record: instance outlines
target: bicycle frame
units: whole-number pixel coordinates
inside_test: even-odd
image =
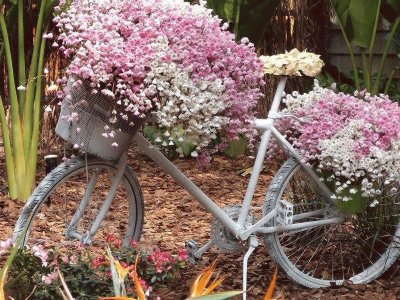
[[[242,240],[246,240],[251,236],[258,233],[267,234],[313,227],[323,226],[331,224],[338,224],[344,221],[344,217],[340,215],[315,221],[299,222],[274,226],[263,226],[279,213],[276,208],[259,220],[254,224],[245,224],[250,208],[251,203],[263,164],[268,145],[272,135],[283,148],[295,158],[310,177],[315,186],[323,196],[327,198],[334,206],[335,202],[331,197],[332,194],[323,182],[320,181],[318,176],[311,167],[302,162],[302,158],[289,142],[279,132],[274,126],[274,120],[289,116],[278,112],[287,78],[283,78],[278,85],[270,111],[266,119],[255,119],[255,128],[263,132],[261,140],[249,182],[243,201],[238,221],[234,220],[187,177],[153,145],[140,133],[137,133],[132,140],[141,150],[197,200],[202,206],[225,226],[235,238]],[[118,163],[118,168],[113,180],[112,185],[98,215],[91,226],[90,230],[83,236],[76,232],[75,228],[84,211],[93,190],[94,185],[90,183],[89,184],[79,208],[73,217],[67,229],[67,236],[78,239],[86,243],[90,243],[91,239],[95,235],[103,220],[113,200],[116,190],[126,166],[126,154],[124,153],[121,157]],[[317,215],[321,215],[325,212],[322,209],[306,213],[292,216],[296,221]],[[91,182],[96,180],[96,174],[94,174]]]
[[[254,224],[245,224],[246,217],[249,212],[251,203],[262,167],[270,139],[271,135],[292,155],[296,158],[322,194],[334,204],[334,200],[330,199],[332,194],[323,182],[320,181],[318,176],[310,167],[303,163],[299,154],[292,146],[279,132],[273,125],[275,120],[286,116],[278,112],[287,78],[283,78],[279,83],[267,119],[257,119],[255,122],[255,127],[263,132],[259,148],[253,168],[251,176],[244,198],[239,218],[237,222],[232,219],[211,199],[205,194],[153,145],[141,134],[137,133],[133,139],[133,141],[145,154],[155,162],[168,174],[173,178],[187,191],[210,213],[217,219],[237,238],[243,240],[247,240],[251,235],[259,233],[268,233],[279,232],[325,225],[339,223],[343,222],[343,217],[334,217],[316,221],[311,221],[282,226],[274,226],[262,227],[271,219],[276,216],[277,212],[275,209]],[[309,217],[312,212],[297,218],[298,219]],[[320,210],[314,214],[322,214]]]

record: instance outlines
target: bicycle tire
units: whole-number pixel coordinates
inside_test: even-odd
[[[21,239],[21,245],[32,244],[28,240],[30,236],[39,235],[35,230],[42,230],[42,236],[32,237],[34,243],[39,243],[54,246],[60,245],[60,241],[56,242],[51,238],[58,239],[65,238],[64,243],[68,240],[65,236],[65,227],[63,234],[60,230],[63,216],[57,214],[60,204],[64,205],[64,214],[72,217],[80,203],[79,197],[85,192],[83,186],[87,183],[89,171],[99,173],[98,181],[102,188],[95,188],[86,209],[88,213],[93,213],[96,199],[101,205],[99,196],[105,196],[104,185],[111,181],[113,174],[117,171],[117,166],[114,162],[102,160],[95,158],[75,158],[66,163],[62,163],[53,170],[41,181],[27,201],[21,212],[15,227],[13,235],[14,243],[25,231],[25,235]],[[142,192],[137,178],[132,169],[126,166],[123,176],[111,205],[103,222],[100,228],[101,233],[97,242],[103,242],[110,233],[114,240],[120,238],[124,246],[129,246],[131,240],[139,241],[142,229],[144,217],[144,205]],[[83,217],[76,226],[87,226],[90,222]],[[123,237],[117,230],[125,231]],[[120,210],[116,219],[115,209]],[[52,214],[52,218],[47,218],[47,214]],[[119,216],[125,214],[126,219]],[[68,195],[63,195],[63,189]],[[49,210],[53,206],[54,212]],[[64,228],[67,223],[65,218]]]
[[[290,279],[297,283],[310,288],[317,288],[341,285],[346,281],[356,284],[364,284],[373,281],[390,268],[398,259],[400,255],[400,206],[399,193],[394,196],[388,197],[387,201],[391,201],[390,206],[382,203],[382,208],[367,208],[364,212],[346,217],[344,223],[311,228],[288,232],[268,234],[264,239],[268,252]],[[307,207],[313,210],[328,206],[310,185],[306,187],[311,181],[296,160],[292,158],[284,163],[271,182],[263,208],[263,215],[267,214],[277,207],[278,200],[283,199],[294,203],[294,214],[306,212]],[[276,217],[268,225],[279,225]],[[313,198],[308,198],[310,192],[314,193]],[[304,221],[316,220],[314,216]]]

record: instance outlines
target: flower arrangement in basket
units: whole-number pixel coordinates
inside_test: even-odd
[[[182,151],[181,143],[185,140],[196,146],[193,156],[208,148],[215,148],[237,138],[239,134],[244,135],[251,143],[255,133],[252,128],[253,112],[257,101],[261,95],[259,87],[263,84],[263,64],[256,55],[252,44],[246,38],[236,44],[233,34],[227,31],[227,24],[221,25],[221,20],[211,14],[210,10],[201,5],[192,5],[182,0],[116,0],[104,1],[74,0],[66,10],[61,9],[66,1],[61,1],[58,14],[54,20],[60,32],[56,44],[71,61],[62,80],[64,89],[60,96],[64,99],[61,118],[56,130],[60,135],[86,150],[104,158],[116,159],[128,144],[131,137],[151,111],[157,113],[159,125],[163,130],[169,145],[176,145],[178,152]]]
[[[365,92],[356,92],[352,95],[337,92],[333,89],[321,88],[315,80],[313,91],[303,94],[294,92],[285,96],[284,101],[287,106],[286,110],[299,119],[283,119],[278,121],[277,126],[287,137],[304,158],[305,162],[312,165],[320,175],[321,179],[334,193],[332,197],[337,200],[337,205],[342,211],[350,213],[358,213],[369,207],[374,207],[384,201],[390,202],[392,198],[396,197],[400,176],[400,107],[398,103],[394,103],[385,95],[374,96]]]

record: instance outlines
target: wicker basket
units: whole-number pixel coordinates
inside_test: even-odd
[[[56,133],[62,138],[72,144],[77,144],[82,150],[106,160],[117,160],[121,155],[129,146],[134,135],[140,127],[140,122],[135,122],[134,126],[129,125],[131,121],[126,121],[119,117],[115,123],[110,123],[111,113],[116,107],[115,99],[104,95],[100,93],[93,94],[89,83],[85,82],[78,87],[72,87],[72,80],[69,80],[66,89],[66,94],[71,95],[62,102],[60,115],[56,127]],[[74,112],[78,114],[77,118],[72,121],[66,119]],[[114,137],[104,137],[102,133],[114,131]],[[118,146],[111,146],[116,142]]]

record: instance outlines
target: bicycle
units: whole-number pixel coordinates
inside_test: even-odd
[[[186,243],[190,258],[195,261],[214,244],[224,251],[241,251],[248,248],[243,260],[243,298],[246,299],[247,268],[248,259],[259,243],[258,236],[262,236],[268,252],[290,279],[297,283],[310,288],[328,287],[342,284],[347,280],[355,284],[371,282],[390,268],[397,260],[400,255],[400,203],[398,194],[388,197],[382,184],[382,195],[388,198],[377,208],[368,208],[360,214],[347,214],[339,210],[331,197],[332,193],[310,166],[305,164],[296,150],[274,126],[275,120],[292,116],[278,111],[287,79],[283,78],[279,83],[267,118],[255,120],[255,128],[263,132],[249,183],[241,206],[230,206],[221,208],[194,184],[139,132],[131,140],[197,200],[215,219],[210,241],[200,248],[193,240]],[[118,162],[114,162],[85,157],[72,159],[69,163],[63,163],[46,176],[34,191],[22,211],[16,225],[13,237],[15,241],[27,226],[27,232],[23,239],[23,245],[28,242],[29,234],[34,228],[36,220],[45,218],[44,213],[51,208],[65,210],[56,224],[44,224],[51,227],[68,239],[74,239],[86,244],[92,243],[96,234],[102,238],[103,228],[123,231],[123,245],[129,245],[130,239],[138,240],[142,229],[144,208],[143,198],[138,181],[134,173],[126,164],[126,155],[122,154]],[[256,221],[250,213],[250,205],[272,135],[291,157],[283,164],[272,180],[265,198],[262,218]],[[106,176],[110,187],[106,198],[99,209],[88,209],[90,198],[96,200],[99,193],[105,193],[96,189],[96,181],[104,185]],[[112,204],[119,209],[124,208],[128,213],[127,223],[116,226],[117,221],[109,211]],[[35,228],[37,232],[49,228]]]

